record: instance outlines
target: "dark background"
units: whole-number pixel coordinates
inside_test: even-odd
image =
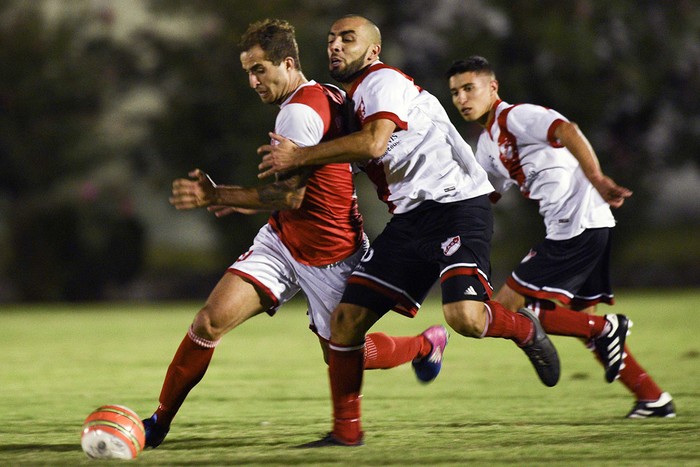
[[[462,122],[452,106],[443,74],[453,60],[477,53],[488,58],[496,68],[504,101],[529,102],[553,107],[578,124],[594,145],[606,173],[635,192],[622,209],[616,211],[614,274],[616,287],[700,286],[700,3],[693,0],[666,1],[622,0],[521,1],[451,0],[352,1],[338,0],[252,1],[4,0],[0,8],[0,302],[71,300],[204,298],[225,268],[246,248],[267,217],[235,215],[219,221],[204,211],[178,212],[167,203],[171,181],[195,167],[205,169],[217,183],[256,185],[258,156],[254,152],[273,127],[276,108],[260,104],[240,67],[237,40],[250,22],[268,17],[285,18],[296,26],[303,70],[309,79],[327,82],[326,31],[336,17],[355,12],[376,21],[383,34],[382,61],[402,69],[441,100],[465,138],[474,145],[480,128]],[[493,285],[497,285],[544,232],[535,204],[512,192],[498,205],[493,254]],[[382,228],[387,213],[361,175],[359,193],[370,237]]]

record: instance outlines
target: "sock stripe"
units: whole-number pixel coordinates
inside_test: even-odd
[[[480,338],[484,338],[486,335],[493,320],[492,311],[490,306],[485,302],[484,301],[484,305],[487,313],[485,326],[483,331],[479,337]]]
[[[329,348],[336,351],[345,352],[350,352],[359,350],[363,349],[365,344],[363,343],[359,345],[355,346],[342,346],[331,343],[329,343]]]
[[[187,335],[190,339],[195,343],[200,346],[206,348],[214,348],[220,343],[221,339],[213,341],[205,339],[200,337],[195,334],[192,326],[189,327]]]

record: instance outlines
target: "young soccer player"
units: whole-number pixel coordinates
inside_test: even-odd
[[[474,56],[454,63],[447,73],[453,103],[465,120],[479,123],[484,129],[479,139],[476,152],[477,159],[490,175],[499,192],[515,184],[524,196],[537,202],[546,227],[546,237],[543,242],[533,247],[496,294],[496,299],[513,311],[526,305],[536,313],[547,333],[582,338],[605,365],[607,382],[618,378],[637,398],[627,418],[674,417],[675,411],[671,396],[662,390],[637,362],[624,343],[630,321],[623,315],[610,314],[602,316],[594,315],[597,303],[614,304],[609,268],[612,230],[616,222],[609,207],[619,208],[633,192],[617,184],[603,173],[594,150],[577,125],[554,110],[531,104],[508,104],[499,98],[499,84],[489,62],[481,56]]]

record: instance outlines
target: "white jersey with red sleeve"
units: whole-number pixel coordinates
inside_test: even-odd
[[[396,214],[408,212],[427,200],[445,203],[469,199],[492,192],[493,188],[489,182],[487,174],[477,162],[471,148],[463,139],[449,119],[445,110],[436,98],[415,84],[412,79],[397,69],[377,61],[367,68],[354,84],[348,95],[353,99],[356,116],[362,125],[377,119],[388,119],[395,123],[396,129],[389,140],[386,154],[365,164],[358,164],[375,184],[379,198],[389,206],[389,211]]]
[[[546,238],[553,240],[562,240],[574,237],[589,228],[614,227],[615,221],[609,206],[587,179],[575,157],[555,138],[554,133],[558,125],[569,120],[554,110],[531,104],[512,105],[498,100],[493,119],[479,137],[476,154],[477,160],[488,171],[496,190],[500,192],[516,184],[524,196],[537,201],[546,226]]]
[[[359,212],[351,168],[349,163],[319,165],[307,181],[305,195],[301,207],[297,209],[276,211],[270,216],[269,223],[296,260],[303,264],[314,266],[324,266],[338,262],[352,255],[361,246],[363,237],[362,218]],[[275,132],[291,140],[299,146],[308,146],[343,135],[344,129],[341,110],[345,94],[337,87],[324,86],[312,81],[301,86],[283,102],[275,124]]]

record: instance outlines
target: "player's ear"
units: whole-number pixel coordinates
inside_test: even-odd
[[[381,44],[375,44],[370,48],[370,52],[367,58],[367,62],[372,62],[378,59],[381,51]]]
[[[499,82],[495,79],[494,79],[490,81],[490,87],[492,92],[497,94],[499,89]]]
[[[297,68],[296,65],[294,58],[290,57],[286,57],[284,60],[285,64],[285,68],[288,70],[292,70],[296,68]]]

